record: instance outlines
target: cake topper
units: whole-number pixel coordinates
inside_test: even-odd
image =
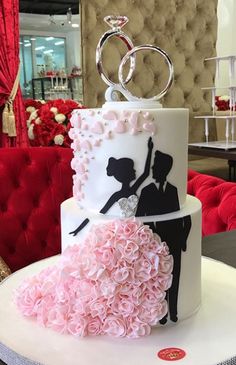
[[[107,101],[114,101],[119,100],[118,92],[125,96],[128,101],[157,101],[163,97],[172,85],[174,72],[172,62],[167,53],[160,48],[154,45],[146,44],[138,46],[134,46],[131,40],[121,29],[129,20],[126,16],[107,16],[103,20],[112,28],[103,34],[98,43],[96,51],[96,63],[98,71],[101,77],[105,83],[109,86],[105,93],[105,97]],[[135,96],[127,89],[125,85],[131,80],[135,69],[136,62],[136,53],[143,50],[151,50],[156,52],[163,56],[168,66],[169,70],[169,77],[166,85],[162,91],[158,94],[150,98],[140,98]],[[112,36],[115,36],[122,40],[126,45],[128,49],[128,51],[122,59],[119,66],[118,75],[119,83],[115,83],[109,79],[104,70],[102,60],[102,52],[105,44]],[[127,76],[124,80],[123,73],[123,68],[128,61],[130,61],[130,68]]]

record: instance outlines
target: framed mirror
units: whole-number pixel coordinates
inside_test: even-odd
[[[24,98],[30,98],[42,100],[65,99],[71,99],[82,102],[83,101],[82,88],[81,49],[80,23],[79,4],[78,0],[47,0],[43,1],[19,0],[20,16],[20,53],[21,65],[20,82],[22,93]]]

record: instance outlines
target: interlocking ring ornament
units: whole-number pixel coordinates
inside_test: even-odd
[[[167,53],[157,46],[146,44],[134,47],[133,43],[130,39],[121,29],[128,21],[128,18],[123,16],[109,16],[104,18],[108,25],[112,27],[112,29],[106,32],[101,38],[98,44],[96,52],[96,63],[98,71],[101,77],[106,84],[109,85],[108,89],[106,90],[105,97],[107,101],[112,101],[119,100],[117,92],[119,92],[125,96],[128,101],[157,101],[163,97],[170,88],[173,82],[174,74],[173,64]],[[140,98],[133,95],[125,86],[132,78],[135,68],[136,52],[137,52],[143,50],[151,50],[156,52],[163,56],[168,66],[169,70],[169,77],[166,85],[162,91],[157,95],[153,97],[149,98]],[[104,45],[110,37],[115,36],[119,38],[127,45],[128,51],[122,59],[119,67],[118,72],[119,83],[115,83],[110,80],[106,75],[103,68],[102,61],[102,52]],[[127,76],[124,81],[123,74],[123,68],[129,59],[130,63],[130,68]]]
[[[151,98],[145,99],[150,101],[153,100],[158,100],[162,98],[170,88],[173,82],[174,75],[174,71],[173,64],[167,53],[160,48],[156,46],[147,44],[144,45],[137,46],[132,49],[132,50],[128,51],[121,61],[119,68],[118,74],[120,85],[127,91],[125,92],[130,92],[125,88],[125,83],[123,77],[123,68],[128,60],[137,52],[141,50],[151,50],[156,52],[162,55],[165,59],[168,65],[169,69],[169,77],[166,85],[164,89],[157,95]],[[132,97],[134,96],[130,93]],[[140,100],[140,98],[137,99]],[[133,69],[132,72],[133,74]]]
[[[103,34],[98,43],[96,51],[96,63],[98,71],[101,77],[106,84],[111,86],[116,84],[110,80],[105,73],[102,62],[102,52],[105,44],[111,37],[115,36],[122,40],[130,51],[134,46],[131,40],[121,29],[129,20],[126,16],[108,16],[103,19],[112,29]],[[130,57],[130,70],[124,83],[127,84],[131,80],[135,66],[135,55]]]

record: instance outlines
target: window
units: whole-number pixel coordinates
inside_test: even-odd
[[[23,97],[28,98],[33,96],[32,88],[32,79],[42,78],[45,77],[53,72],[66,72],[66,45],[65,38],[52,37],[32,36],[26,35],[28,36],[20,36],[20,54],[21,66],[20,83],[23,95]]]

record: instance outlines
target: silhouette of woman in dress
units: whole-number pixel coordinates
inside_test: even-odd
[[[134,161],[129,158],[122,158],[118,159],[112,158],[114,157],[109,158],[108,164],[106,169],[108,176],[114,176],[114,178],[122,184],[120,190],[116,192],[109,198],[107,202],[100,211],[100,213],[104,214],[115,204],[113,203],[119,202],[122,210],[122,204],[126,205],[124,200],[131,198],[131,207],[132,203],[136,206],[138,203],[138,199],[136,195],[137,190],[149,175],[150,171],[151,158],[153,146],[152,138],[150,137],[148,141],[148,151],[144,169],[144,171],[140,177],[135,181],[133,185],[130,185],[132,181],[136,179],[136,172],[134,168]],[[89,220],[87,217],[80,225],[77,229],[71,232],[74,236],[88,224]],[[129,216],[134,215],[132,209],[129,213],[129,208],[126,204],[127,211],[125,217]]]

